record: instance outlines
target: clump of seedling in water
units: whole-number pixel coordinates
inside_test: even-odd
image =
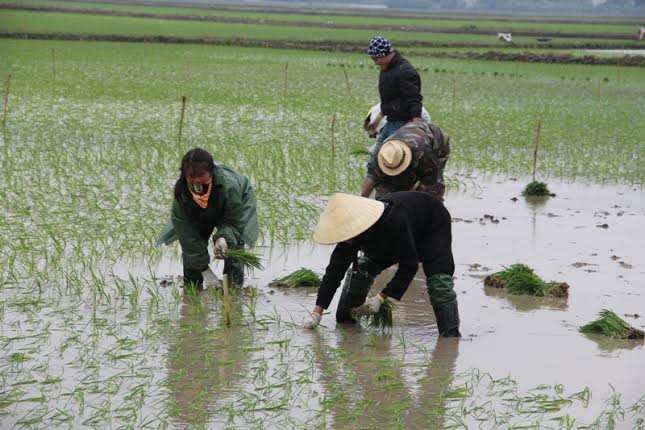
[[[536,181],[532,181],[534,182],[529,183],[522,192],[522,196],[550,196],[551,194],[546,184],[542,182]]]
[[[504,288],[509,294],[522,295],[529,295],[541,297],[547,296],[554,297],[568,297],[568,293],[569,285],[565,283],[551,282],[545,282],[540,277],[535,274],[533,269],[526,265],[522,264],[514,264],[501,271],[487,276],[484,279],[485,286],[496,288]]]
[[[321,283],[321,279],[316,273],[309,269],[303,267],[284,277],[273,280],[269,285],[275,287],[287,287],[291,288],[296,287],[318,287]]]
[[[249,270],[253,270],[255,269],[262,270],[264,269],[261,258],[255,253],[249,250],[243,248],[233,249],[229,248],[226,253],[226,257],[239,263],[245,268]]]
[[[607,336],[618,339],[645,339],[645,334],[643,331],[630,326],[625,321],[612,311],[604,308],[599,314],[599,318],[579,328],[579,331],[583,333],[592,333]]]
[[[393,310],[395,306],[393,302],[389,300],[385,300],[380,307],[378,312],[375,314],[369,314],[363,306],[352,309],[352,316],[366,323],[371,328],[383,330],[389,329],[393,327]]]

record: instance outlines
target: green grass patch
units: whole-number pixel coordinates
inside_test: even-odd
[[[244,23],[210,22],[85,14],[77,13],[42,12],[7,10],[0,10],[0,31],[11,32],[48,34],[53,33],[133,36],[171,36],[183,38],[252,39],[300,42],[320,42],[353,43],[360,44],[362,52],[376,30],[372,29],[354,28],[304,27],[261,23]],[[490,34],[440,33],[431,33],[420,31],[402,31],[393,29],[386,34],[394,45],[404,50],[425,46],[484,46],[504,48],[508,46],[496,40],[493,30]],[[578,37],[550,37],[549,45],[556,47],[562,45],[572,49],[582,48],[586,46],[616,48],[644,45],[637,41],[606,38],[587,38],[582,35]],[[533,35],[529,36],[518,35],[513,38],[515,46],[538,48],[540,44]]]
[[[599,334],[613,338],[622,339],[643,339],[645,336],[644,332],[629,325],[613,311],[606,309],[599,312],[599,317],[598,319],[580,327],[579,331],[583,333],[590,333]]]
[[[116,4],[89,2],[77,2],[34,0],[0,0],[0,4],[15,4],[40,7],[57,7],[69,9],[85,9],[167,15],[186,15],[206,17],[214,16],[218,17],[252,19],[270,21],[285,21],[327,24],[354,25],[364,25],[368,23],[376,27],[394,26],[428,28],[444,28],[461,30],[465,32],[475,30],[489,30],[493,33],[501,30],[513,32],[525,30],[551,32],[580,32],[622,34],[634,34],[633,19],[629,18],[578,17],[574,19],[557,17],[501,16],[471,16],[457,15],[417,12],[413,15],[388,11],[386,16],[379,16],[380,12],[340,11],[334,14],[316,13],[302,13],[273,10],[267,7],[267,11],[251,10],[228,10],[212,8],[187,7],[176,7],[153,5]]]

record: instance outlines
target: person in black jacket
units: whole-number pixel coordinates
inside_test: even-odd
[[[370,313],[377,313],[382,303],[389,298],[400,300],[417,272],[419,263],[423,265],[430,298],[434,311],[440,336],[449,337],[460,337],[457,299],[453,284],[454,262],[451,247],[451,216],[441,201],[426,192],[393,192],[378,200],[339,193],[332,196],[319,220],[314,233],[314,241],[323,244],[337,243],[319,288],[315,308],[302,324],[306,328],[313,328],[319,324],[324,310],[328,308],[348,268],[353,262],[353,269],[346,279],[336,315],[338,322],[354,322],[350,310],[361,305]],[[397,263],[398,268],[394,276],[384,289],[372,297],[366,298],[375,278],[383,270]],[[359,250],[364,253],[358,258]]]
[[[361,195],[368,197],[374,188],[374,182],[373,178],[376,159],[376,155],[386,139],[401,127],[411,121],[422,122],[422,108],[421,81],[419,74],[409,61],[394,49],[388,40],[379,36],[375,36],[368,47],[368,54],[375,64],[381,67],[379,78],[379,91],[381,104],[380,108],[382,113],[387,116],[387,123],[378,135],[376,143],[371,150],[370,158],[367,164],[367,173],[361,189]]]

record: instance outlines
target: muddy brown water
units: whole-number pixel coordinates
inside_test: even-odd
[[[315,410],[319,426],[355,428],[381,422],[392,422],[411,428],[443,427],[455,423],[455,405],[446,400],[433,404],[446,389],[442,381],[452,381],[453,387],[475,385],[470,397],[481,409],[497,404],[498,419],[508,412],[507,424],[544,422],[557,428],[551,417],[570,414],[578,424],[594,422],[607,408],[609,399],[617,393],[625,409],[645,397],[645,349],[642,342],[617,340],[578,333],[578,327],[594,319],[602,308],[612,309],[636,328],[645,328],[645,318],[633,318],[633,314],[645,315],[645,266],[642,251],[642,225],[645,220],[645,191],[629,186],[598,186],[552,181],[547,182],[557,197],[527,202],[521,195],[523,181],[462,177],[463,189],[449,191],[445,202],[453,217],[453,251],[456,263],[455,284],[459,296],[462,340],[438,339],[435,320],[425,290],[423,274],[421,270],[394,312],[395,328],[389,335],[356,326],[336,325],[334,315],[338,299],[337,294],[319,330],[311,332],[294,327],[266,332],[264,340],[286,340],[294,353],[285,363],[275,359],[275,350],[259,352],[259,358],[287,368],[290,376],[308,372],[316,394],[307,391],[307,399],[291,400],[285,404],[288,416],[307,417]],[[307,243],[289,247],[259,248],[266,259],[266,271],[256,272],[248,282],[259,290],[257,312],[279,314],[283,320],[299,323],[315,303],[316,289],[273,289],[266,286],[270,281],[304,266],[323,274],[333,247]],[[564,398],[588,387],[592,394],[588,404],[574,401],[553,415],[528,414],[508,407],[508,392],[480,392],[472,379],[474,374],[515,381],[513,395],[521,397],[542,386],[556,387]],[[510,296],[501,291],[483,286],[484,276],[513,263],[528,263],[542,279],[569,283],[569,299]],[[212,394],[212,404],[227,396],[239,400],[240,392],[258,389],[246,381],[230,391]],[[644,418],[642,407],[616,426],[629,429]],[[160,276],[181,273],[180,264],[166,260],[159,267]],[[378,277],[375,288],[382,288],[395,272],[391,268]],[[461,416],[465,423],[477,424],[476,413]],[[501,425],[488,417],[483,428]],[[334,393],[342,393],[333,403]]]

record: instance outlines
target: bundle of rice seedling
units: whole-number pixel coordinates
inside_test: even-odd
[[[546,184],[542,182],[537,181],[533,181],[526,186],[522,193],[523,196],[548,196],[551,194]]]
[[[565,283],[557,283],[555,282],[547,283],[537,276],[531,268],[523,264],[514,264],[501,271],[488,276],[483,280],[486,286],[498,288],[505,288],[509,294],[524,295],[530,295],[542,297],[546,296],[561,297],[568,297],[568,290],[569,286]]]
[[[593,333],[600,334],[614,338],[625,339],[643,339],[645,336],[645,332],[630,326],[614,312],[610,310],[604,309],[599,314],[599,319],[580,327],[579,331],[583,333]]]
[[[272,281],[269,285],[275,287],[318,287],[321,283],[321,279],[316,273],[309,269],[303,267],[284,277]]]
[[[251,270],[255,269],[262,270],[264,269],[262,262],[259,256],[253,252],[249,250],[242,248],[229,248],[226,253],[226,257],[238,262],[247,269]]]
[[[369,328],[384,330],[393,327],[393,310],[395,306],[393,302],[389,300],[385,300],[376,314],[367,313],[365,308],[361,306],[352,310],[352,316],[368,324]]]

